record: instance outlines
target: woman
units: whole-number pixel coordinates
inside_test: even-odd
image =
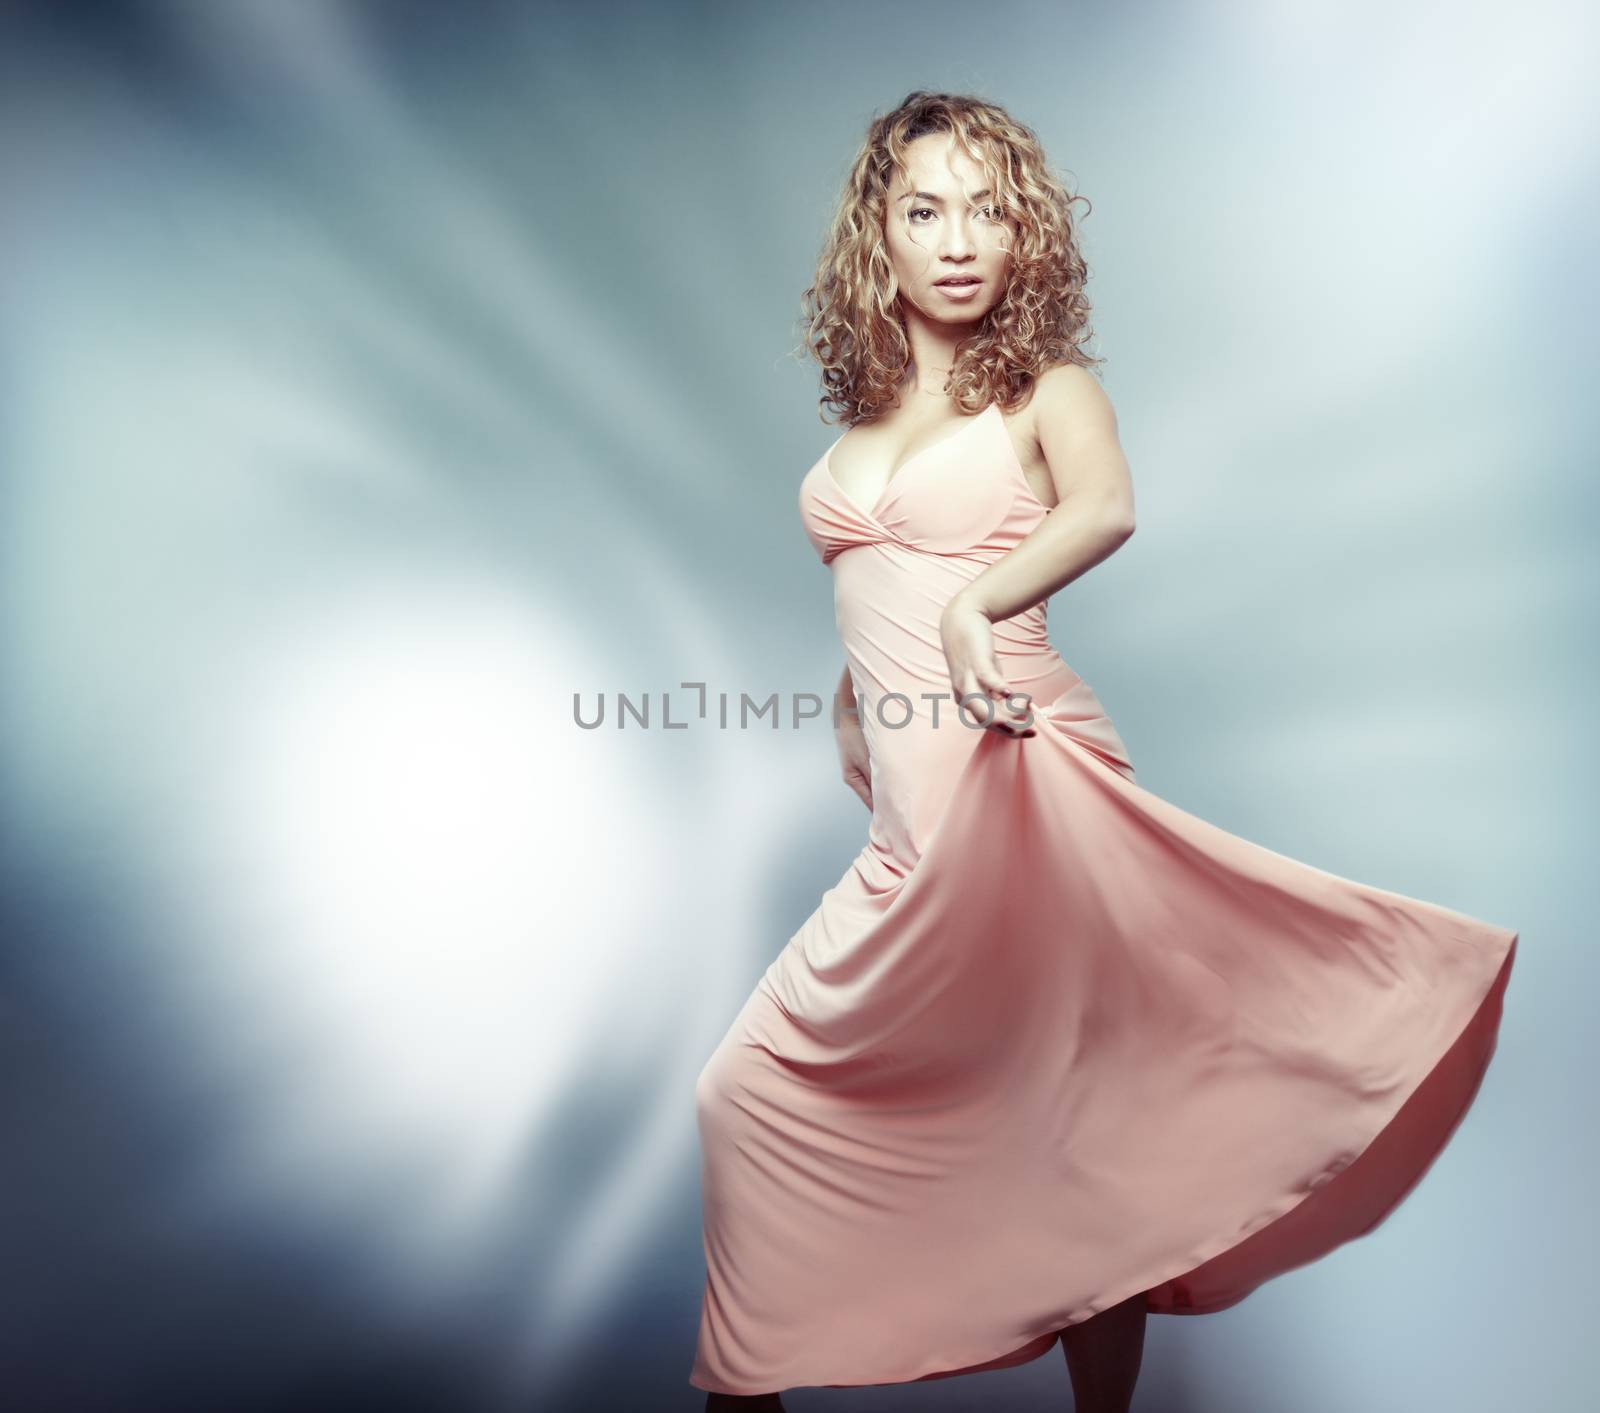
[[[1063,1345],[1079,1413],[1129,1408],[1148,1313],[1204,1314],[1376,1227],[1420,1179],[1462,1119],[1492,1056],[1517,933],[1443,908],[1338,877],[1226,833],[1138,786],[1123,744],[1090,688],[1048,642],[1044,600],[1121,546],[1134,530],[1133,497],[1110,403],[1088,367],[1088,311],[1069,198],[1030,131],[989,102],[919,91],[873,125],[854,167],[809,300],[828,402],[849,424],[799,486],[802,525],[831,573],[846,663],[835,706],[843,777],[872,811],[866,846],[768,969],[698,1079],[706,1283],[692,1384],[709,1392],[707,1408],[779,1407],[782,1388],[897,1383],[1011,1366]]]

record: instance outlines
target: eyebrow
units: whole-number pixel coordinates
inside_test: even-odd
[[[897,200],[904,201],[919,198],[925,199],[943,205],[943,198],[937,194],[925,191],[915,191],[903,195]],[[971,200],[977,200],[994,194],[990,188],[985,188],[973,194]]]

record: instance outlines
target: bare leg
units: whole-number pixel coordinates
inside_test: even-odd
[[[1147,1312],[1142,1292],[1060,1332],[1073,1391],[1076,1413],[1128,1413],[1141,1363]]]
[[[744,1396],[710,1392],[707,1397],[706,1413],[785,1413],[779,1393]]]

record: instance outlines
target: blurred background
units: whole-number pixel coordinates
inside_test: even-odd
[[[1152,1320],[1139,1406],[1191,1410],[1576,1409],[1589,1406],[1576,1350],[1594,1257],[1594,818],[1597,99],[1594,7],[1571,4],[551,4],[155,0],[0,6],[0,1104],[0,1386],[19,1411],[685,1409],[703,1282],[693,1081],[755,981],[865,841],[866,811],[839,779],[827,720],[736,728],[738,699],[830,692],[841,668],[828,579],[796,516],[798,482],[830,440],[797,318],[832,204],[868,121],[918,87],[976,92],[1010,107],[1093,206],[1082,222],[1103,372],[1135,476],[1139,534],[1050,604],[1054,642],[1108,706],[1147,790],[1280,852],[1521,931],[1497,1060],[1451,1148],[1383,1228],[1209,1318]],[[1058,1353],[1025,1367],[919,1386],[789,1393],[793,1410],[1068,1408],[1066,1368]],[[652,710],[617,726],[621,695]]]

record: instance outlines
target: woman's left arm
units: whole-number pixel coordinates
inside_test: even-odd
[[[1133,534],[1135,526],[1132,483],[1127,460],[1120,445],[1114,408],[1097,379],[1080,365],[1062,365],[1041,375],[1034,392],[1036,432],[1057,492],[1058,504],[1025,539],[954,595],[943,612],[941,632],[956,699],[976,690],[1002,706],[1010,692],[994,656],[991,625],[1032,607],[1109,556]],[[1011,729],[1024,712],[1004,710],[993,723],[998,729]]]

